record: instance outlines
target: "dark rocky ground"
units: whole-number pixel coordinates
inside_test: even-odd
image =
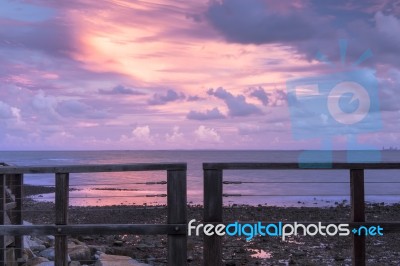
[[[276,237],[257,237],[251,241],[247,241],[243,238],[224,237],[224,246],[223,255],[225,265],[351,265],[351,237],[330,237],[316,236],[312,237],[296,236],[284,241]],[[334,207],[321,208],[315,207],[286,207],[260,206],[241,206],[235,205],[224,208],[224,221],[306,221],[310,222],[327,221],[349,221],[350,209],[345,203],[336,203]],[[139,261],[145,262],[156,265],[164,265],[166,261],[166,248],[167,239],[166,235],[158,236],[143,236],[121,235],[112,236],[99,235],[95,236],[70,236],[90,245],[101,246],[108,254],[127,255]],[[123,223],[166,223],[166,206],[106,206],[104,207],[69,207],[69,223],[74,224]],[[398,233],[388,233],[383,236],[366,238],[368,265],[400,265],[400,232]],[[35,224],[49,224],[54,223],[54,204],[45,202],[35,202],[27,198],[24,203],[24,219]],[[381,204],[368,204],[366,208],[367,221],[400,221],[400,204],[388,206]],[[191,236],[188,240],[189,260],[191,265],[202,265],[202,237]],[[198,206],[188,206],[188,219],[202,220],[202,208]],[[53,192],[51,191],[28,187],[25,191],[25,195]]]

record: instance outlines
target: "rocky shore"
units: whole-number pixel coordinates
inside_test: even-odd
[[[224,237],[224,243],[223,256],[225,265],[351,265],[351,237],[327,236],[316,236],[312,237],[296,236],[283,241],[277,237],[257,237],[248,242],[244,238]],[[78,235],[69,237],[69,254],[71,261],[71,265],[165,265],[167,236],[99,235],[82,236]],[[326,221],[349,221],[350,207],[343,202],[326,208],[310,207],[278,207],[262,205],[256,206],[244,206],[232,205],[224,209],[224,221],[307,221],[311,222]],[[74,224],[125,223],[166,223],[166,206],[125,206],[116,206],[90,207],[69,207],[69,223]],[[383,236],[366,238],[368,265],[400,265],[400,242],[399,233],[388,233]],[[39,265],[52,265],[51,261],[54,257],[54,238],[50,236],[25,236],[25,242],[30,248],[25,251],[28,266]],[[34,224],[54,224],[54,204],[50,202],[36,202],[28,198],[24,202],[24,220]],[[383,203],[366,205],[366,213],[367,221],[400,221],[400,204],[387,206]],[[202,237],[193,236],[188,238],[189,265],[202,265]],[[188,206],[188,220],[195,219],[202,222],[202,208],[198,206]],[[41,192],[39,187],[26,190],[26,195],[32,195],[40,193],[48,193],[48,190]]]

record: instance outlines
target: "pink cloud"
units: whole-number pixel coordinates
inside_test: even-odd
[[[113,148],[226,148],[255,149],[310,147],[318,146],[315,141],[298,143],[292,140],[286,91],[286,79],[313,76],[329,72],[331,68],[314,60],[315,54],[319,49],[335,62],[339,60],[337,38],[351,36],[358,39],[349,46],[348,57],[351,62],[368,47],[374,51],[382,92],[383,116],[388,125],[381,134],[394,134],[386,141],[394,143],[399,136],[399,105],[394,101],[398,95],[398,37],[399,27],[398,10],[387,1],[379,5],[368,0],[368,4],[324,3],[316,1],[248,1],[244,3],[238,0],[173,2],[157,0],[152,2],[118,1],[82,1],[78,0],[55,2],[40,0],[34,2],[36,18],[27,20],[17,15],[0,17],[0,98],[0,146],[7,149],[62,148],[86,148],[90,149]],[[41,9],[52,11],[44,16]],[[375,135],[373,141],[382,142]]]

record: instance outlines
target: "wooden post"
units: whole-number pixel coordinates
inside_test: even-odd
[[[68,216],[69,194],[69,173],[56,173],[56,190],[55,194],[56,220],[56,225],[67,225],[68,221]],[[67,235],[63,234],[62,230],[58,230],[59,234],[55,235],[55,266],[63,266],[68,265],[68,250]]]
[[[205,169],[204,172],[204,223],[223,223],[222,215],[223,199],[222,200],[223,184],[223,175],[222,170],[210,169]],[[210,265],[217,266],[222,265],[222,237],[216,235],[210,236],[204,235],[204,249],[203,251],[204,265]]]
[[[351,211],[351,222],[365,222],[365,206],[364,183],[364,169],[350,169],[350,179]],[[357,266],[364,266],[366,258],[365,253],[365,236],[352,235],[352,240],[353,244],[352,251],[352,265]]]
[[[187,197],[186,174],[186,170],[167,170],[167,205],[168,211],[167,224],[187,224]],[[168,265],[172,266],[176,266],[187,265],[187,232],[181,232],[184,234],[176,235],[168,235]],[[179,228],[175,229],[179,231]]]
[[[6,209],[5,202],[6,204],[6,198],[5,183],[6,175],[0,175],[0,225],[5,225]],[[5,265],[6,263],[6,236],[4,235],[0,235],[0,265]]]

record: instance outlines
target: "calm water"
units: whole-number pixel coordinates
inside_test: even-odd
[[[0,152],[0,161],[18,165],[56,165],[89,164],[136,163],[169,162],[188,162],[188,201],[197,204],[202,204],[202,162],[296,162],[299,155],[299,151],[40,151],[29,151],[27,152]],[[224,194],[240,194],[243,196],[224,197],[224,204],[263,204],[285,206],[322,206],[333,205],[336,201],[349,200],[348,171],[337,170],[321,171],[323,170],[277,171],[224,171],[224,181],[241,181],[250,183],[224,185]],[[166,172],[125,172],[116,173],[72,174],[70,184],[75,190],[70,192],[71,205],[101,205],[124,204],[154,204],[165,203],[165,198],[150,196],[166,193],[166,185],[150,185],[136,184],[145,182],[166,181]],[[391,203],[400,201],[400,182],[400,171],[396,170],[367,170],[365,178],[367,182],[382,182],[380,183],[366,183],[367,200]],[[25,176],[25,183],[37,185],[54,185],[54,175],[39,174]],[[382,161],[400,161],[400,151],[382,151]],[[339,151],[334,154],[335,161],[344,161],[345,153]],[[54,200],[54,194],[44,194],[35,199],[42,200]]]

